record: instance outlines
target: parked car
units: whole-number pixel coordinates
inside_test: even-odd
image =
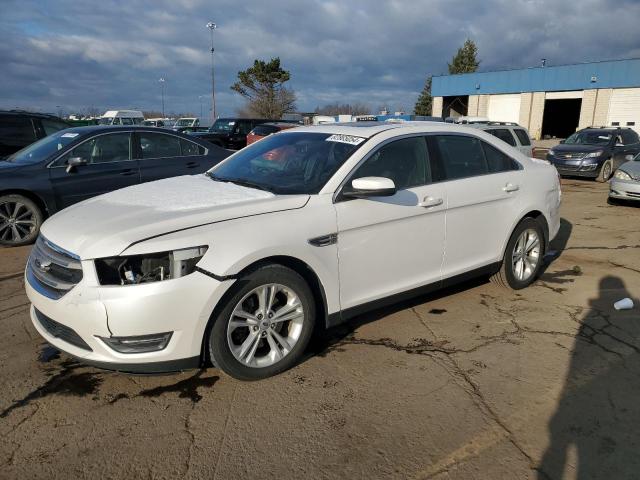
[[[484,123],[471,123],[468,126],[482,130],[493,135],[513,147],[518,149],[520,152],[529,157],[533,156],[530,136],[527,130],[516,123],[508,122],[488,122]]]
[[[586,177],[593,178],[601,182],[607,181],[619,166],[626,161],[626,157],[635,155],[640,152],[640,139],[635,131],[630,128],[606,127],[590,127],[578,131],[548,151],[547,158],[558,170],[561,175]]]
[[[132,125],[139,125],[143,123],[144,119],[142,112],[133,110],[113,110],[111,111],[106,111],[97,123],[100,125],[114,126],[123,125],[127,126]]]
[[[14,110],[0,110],[0,159],[12,154],[25,147],[46,136],[63,129],[69,128],[70,124],[53,115]]]
[[[280,131],[288,129],[293,128],[299,125],[293,123],[274,122],[270,123],[266,123],[258,125],[248,133],[247,138],[247,146],[267,136]]]
[[[302,127],[267,137],[239,151],[203,175],[185,176],[127,188],[83,202],[48,219],[28,261],[26,284],[34,327],[51,344],[91,365],[128,372],[176,371],[199,366],[210,355],[216,366],[238,379],[257,379],[276,374],[295,364],[301,357],[317,323],[329,327],[367,310],[478,275],[492,275],[498,283],[518,290],[531,284],[540,270],[547,245],[559,230],[560,187],[558,174],[548,162],[527,157],[485,132],[454,125],[419,122],[369,126],[327,125]]]
[[[34,241],[44,219],[64,208],[85,199],[120,188],[144,182],[175,176],[202,173],[228,156],[231,152],[176,132],[150,127],[119,127],[94,126],[72,128],[57,132],[15,153],[0,163],[0,245],[13,246],[28,244]],[[106,222],[108,215],[107,210],[99,215]]]
[[[243,148],[247,145],[247,135],[258,125],[271,122],[278,122],[278,120],[268,119],[225,118],[220,118],[205,132],[191,132],[190,135],[209,141],[209,142],[222,147],[235,150]]]
[[[640,201],[640,153],[620,166],[615,172],[610,182],[610,188],[609,197],[610,203],[615,203],[616,200],[627,200]],[[628,154],[627,158],[632,156]]]
[[[185,133],[194,132],[204,132],[208,131],[208,127],[203,125],[200,119],[196,117],[184,117],[177,119],[171,128],[174,130]]]
[[[147,119],[142,122],[142,125],[146,126],[159,127],[164,127],[165,125],[164,121],[161,119]]]

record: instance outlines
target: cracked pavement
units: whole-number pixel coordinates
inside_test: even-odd
[[[89,368],[47,346],[31,325],[20,272],[30,248],[0,249],[0,322],[4,334],[0,339],[0,469],[2,478],[248,478],[372,479],[636,479],[640,470],[640,401],[640,207],[606,205],[607,184],[567,179],[563,183],[562,231],[552,246],[557,253],[536,285],[517,292],[504,290],[482,279],[367,314],[315,338],[303,363],[278,377],[254,383],[237,382],[213,368],[164,376],[129,376]],[[636,303],[634,310],[615,311],[612,303],[629,295]]]

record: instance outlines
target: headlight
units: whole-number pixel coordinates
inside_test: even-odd
[[[131,285],[161,281],[183,277],[193,272],[197,263],[207,251],[207,246],[196,247],[165,252],[137,255],[104,258],[95,260],[96,271],[101,285]]]
[[[614,176],[614,178],[621,180],[632,180],[631,176],[626,172],[618,169],[615,173]]]
[[[549,149],[547,153],[549,154],[547,155],[554,156],[555,156],[555,151],[553,149]]]
[[[604,150],[597,150],[595,151],[587,154],[582,158],[596,158],[602,155],[603,151]]]

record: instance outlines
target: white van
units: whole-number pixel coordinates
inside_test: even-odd
[[[140,124],[144,121],[144,117],[141,111],[127,110],[114,110],[112,111],[107,111],[99,120],[98,124],[103,125],[136,125]]]

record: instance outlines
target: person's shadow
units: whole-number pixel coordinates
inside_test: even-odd
[[[638,308],[638,300],[634,299],[635,309],[616,311],[613,306],[614,301],[631,296],[620,278],[613,276],[606,276],[600,280],[598,298],[590,300],[590,308],[583,317],[575,341],[567,377],[557,409],[549,424],[550,442],[537,469],[539,479],[563,479],[563,473],[575,468],[577,474],[568,476],[579,480],[594,479],[619,480],[640,478],[640,314]]]

